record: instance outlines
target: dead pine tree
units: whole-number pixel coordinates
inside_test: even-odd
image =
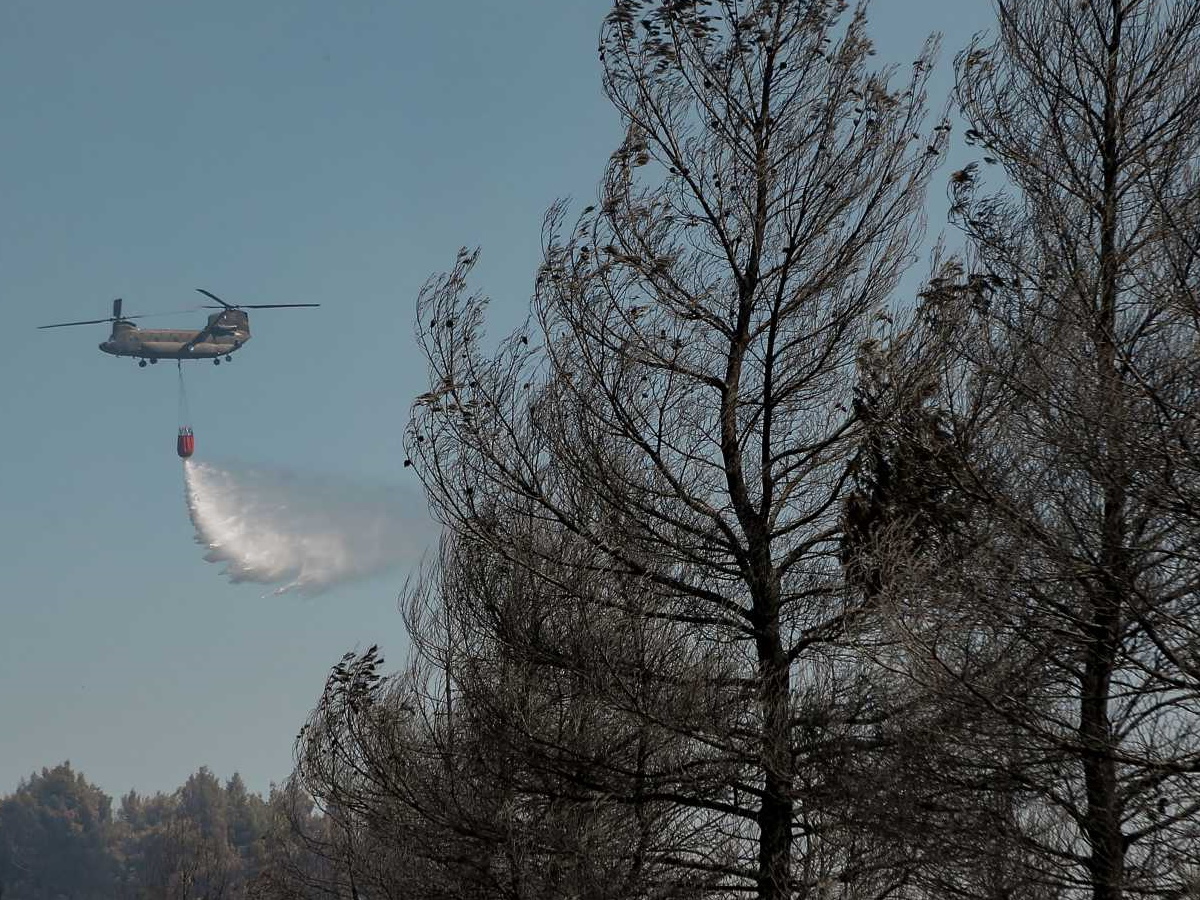
[[[560,602],[561,587],[535,579],[491,549],[449,536],[438,560],[409,588],[404,618],[415,648],[406,671],[384,677],[376,650],[348,655],[334,667],[319,705],[298,739],[294,786],[312,794],[327,828],[302,834],[305,861],[324,876],[310,885],[332,893],[431,899],[500,896],[521,900],[566,896],[602,900],[633,897],[691,898],[721,895],[719,871],[682,872],[668,861],[675,852],[704,853],[714,869],[726,838],[669,798],[682,781],[698,796],[697,772],[679,772],[683,746],[678,734],[635,711],[654,708],[648,681],[635,665],[665,633],[650,620],[625,616],[598,598],[568,607]],[[303,887],[300,869],[281,863],[262,884],[285,896],[289,886]],[[569,535],[542,532],[535,540],[557,542],[556,552],[565,556],[581,546]],[[574,559],[575,597],[595,588],[582,559]],[[663,660],[677,654],[669,646],[654,656],[660,683]],[[614,585],[627,602],[637,584]],[[674,675],[680,693],[695,683]]]
[[[871,604],[846,586],[839,558],[842,512],[859,423],[851,395],[855,362],[920,238],[924,186],[942,155],[948,124],[926,121],[924,88],[933,46],[900,73],[876,65],[864,13],[843,3],[788,0],[617,0],[600,33],[605,90],[626,129],[604,175],[599,199],[573,221],[562,204],[548,214],[530,322],[491,353],[481,345],[484,299],[465,289],[475,254],[464,252],[451,272],[428,282],[420,297],[418,339],[429,359],[432,389],[418,400],[407,436],[407,450],[443,522],[560,590],[564,602],[593,603],[663,624],[682,653],[723,664],[695,667],[690,694],[723,711],[714,722],[657,708],[658,724],[684,735],[678,771],[705,770],[703,793],[680,780],[661,796],[738,848],[730,857],[677,847],[668,860],[681,871],[706,872],[723,888],[779,899],[838,883],[860,896],[884,895],[896,887],[886,865],[874,865],[838,828],[835,771],[872,710],[863,665],[846,646],[846,636],[865,621]],[[594,584],[637,582],[636,603],[611,590],[581,590],[529,522],[572,536]]]
[[[952,473],[958,498],[970,498],[971,551],[896,588],[896,608],[920,661],[913,670],[960,708],[978,713],[961,737],[959,763],[981,791],[989,783],[1012,793],[992,831],[1021,849],[1025,890],[1062,897],[1180,896],[1196,864],[1200,819],[1200,725],[1195,649],[1200,621],[1194,454],[1200,410],[1195,388],[1200,371],[1196,306],[1197,160],[1200,156],[1200,6],[1167,0],[998,0],[999,28],[994,44],[980,39],[957,59],[957,96],[983,163],[951,176],[952,214],[969,241],[959,272],[930,286],[923,311],[952,348],[941,398],[959,455]],[[995,897],[966,874],[955,885],[960,894]],[[999,194],[981,185],[990,173],[1004,174]]]

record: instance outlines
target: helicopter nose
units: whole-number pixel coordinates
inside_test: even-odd
[[[104,341],[98,345],[100,350],[106,353],[114,353],[112,342],[108,341]]]

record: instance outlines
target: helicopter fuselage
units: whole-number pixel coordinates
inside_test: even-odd
[[[242,347],[250,338],[248,319],[244,313],[227,311],[210,316],[207,328],[200,330],[174,329],[142,329],[130,322],[121,320],[114,323],[109,339],[99,345],[100,350],[111,355],[153,360],[160,359],[213,359],[231,354]]]

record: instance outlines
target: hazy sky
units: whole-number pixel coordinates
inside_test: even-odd
[[[252,312],[253,341],[227,365],[186,366],[198,459],[274,466],[384,489],[409,489],[417,514],[424,501],[402,460],[401,435],[411,398],[427,387],[412,337],[414,298],[427,276],[450,266],[460,245],[483,246],[476,284],[490,294],[497,333],[523,319],[538,257],[542,212],[559,196],[589,202],[622,131],[600,92],[596,38],[607,0],[468,0],[416,3],[405,0],[212,0],[190,4],[127,0],[4,0],[0,13],[0,300],[6,313],[0,478],[0,795],[30,772],[67,759],[108,792],[171,790],[202,764],[261,791],[290,772],[292,740],[342,652],[377,642],[397,666],[407,647],[396,605],[405,570],[310,597],[274,596],[260,586],[227,583],[193,539],[173,437],[178,421],[174,364],[145,368],[98,352],[106,325],[36,332],[37,324],[107,316],[113,297],[125,297],[125,314],[162,312],[196,305],[196,286],[243,303],[319,302],[320,310]],[[985,0],[876,0],[872,19],[881,61],[907,68],[929,30],[942,30],[946,42],[932,104],[940,107],[950,83],[949,56],[992,19]],[[204,313],[144,323],[198,328]],[[940,202],[946,174],[966,157],[951,159],[931,192]]]

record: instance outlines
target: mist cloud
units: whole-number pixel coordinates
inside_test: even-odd
[[[205,560],[224,565],[223,573],[232,581],[275,585],[275,593],[294,591],[310,595],[320,593],[336,585],[415,563],[436,537],[436,527],[427,515],[423,498],[395,488],[374,489],[351,483],[296,474],[267,467],[230,467],[188,460],[184,464],[187,504],[198,542],[206,548]]]

